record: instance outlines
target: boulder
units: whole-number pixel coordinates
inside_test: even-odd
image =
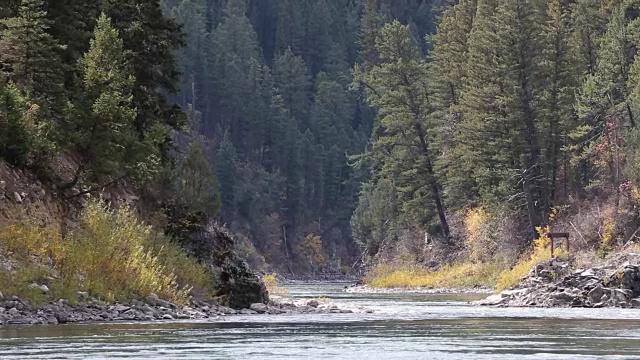
[[[255,304],[251,304],[249,308],[250,309],[256,312],[261,314],[267,312],[268,309],[266,305],[262,303],[253,303]]]
[[[68,313],[64,312],[60,311],[62,312],[58,312],[54,313],[54,317],[57,319],[58,323],[63,324],[68,323],[70,320],[70,316]]]
[[[312,300],[307,301],[306,305],[309,306],[313,308],[317,308],[319,305],[319,301],[315,299],[310,299]]]
[[[608,289],[605,290],[601,285],[598,285],[590,291],[587,295],[588,300],[593,304],[599,303],[605,294],[610,292],[610,290]]]

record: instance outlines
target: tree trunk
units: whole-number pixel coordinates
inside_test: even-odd
[[[426,169],[429,175],[429,181],[433,200],[436,206],[443,233],[447,241],[449,241],[450,235],[450,231],[438,184],[436,180],[435,175],[430,157],[429,149],[424,130],[420,123],[416,122],[414,126],[419,138],[423,153],[427,160]]]

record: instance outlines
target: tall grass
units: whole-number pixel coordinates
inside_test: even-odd
[[[55,296],[69,296],[79,290],[88,291],[95,297],[108,301],[125,300],[154,293],[163,298],[179,304],[187,303],[191,290],[196,287],[202,292],[209,292],[212,286],[211,277],[205,266],[198,263],[165,237],[156,237],[151,228],[139,222],[130,208],[113,209],[101,202],[91,201],[82,212],[77,226],[62,241],[58,229],[54,226],[42,226],[32,219],[23,219],[0,230],[0,254],[18,264],[18,269],[11,274],[3,274],[2,282],[16,293],[31,282],[44,281],[48,283]],[[48,274],[35,274],[33,269],[37,264],[42,273],[48,270]],[[18,276],[21,271],[34,274],[26,278]]]
[[[380,288],[389,288],[432,287],[436,288],[459,287],[473,287],[478,286],[487,287],[491,287],[495,284],[496,278],[502,268],[500,264],[491,262],[485,263],[480,262],[476,263],[467,262],[455,264],[447,265],[435,271],[431,271],[422,267],[414,265],[395,266],[391,265],[386,265],[375,268],[367,275],[367,282],[370,286]]]

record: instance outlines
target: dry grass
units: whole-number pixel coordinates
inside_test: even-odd
[[[58,229],[54,226],[42,226],[32,219],[23,219],[0,230],[0,255],[13,260],[21,266],[10,274],[3,274],[3,292],[18,294],[32,282],[46,282],[56,297],[67,297],[79,290],[88,291],[95,297],[108,301],[121,300],[146,296],[153,292],[165,299],[181,304],[186,304],[193,286],[207,292],[212,288],[211,277],[206,268],[185,254],[180,248],[163,237],[155,237],[150,227],[139,222],[130,208],[115,210],[100,202],[92,201],[82,212],[78,226],[62,241]]]
[[[435,271],[431,271],[422,267],[413,265],[407,265],[398,267],[389,265],[377,267],[370,272],[367,277],[367,282],[371,287],[386,288],[391,288],[432,287],[436,288],[463,287],[473,287],[477,286],[492,287],[495,283],[496,278],[502,268],[501,264],[495,263],[472,263],[468,262],[445,266]]]

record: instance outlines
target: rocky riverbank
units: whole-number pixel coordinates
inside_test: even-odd
[[[603,266],[571,270],[570,261],[552,259],[542,264],[536,265],[524,279],[515,287],[477,302],[478,305],[484,305],[518,307],[587,307],[591,308],[608,307],[640,308],[640,255],[632,254],[627,254]]]
[[[295,300],[274,296],[266,303],[255,303],[244,309],[237,310],[219,304],[213,300],[205,301],[193,299],[189,305],[182,307],[161,299],[154,295],[149,296],[143,301],[132,301],[126,304],[122,303],[106,304],[91,297],[87,293],[79,292],[78,297],[73,303],[63,298],[55,302],[50,302],[42,306],[34,307],[30,303],[15,296],[4,299],[0,293],[0,325],[23,325],[52,324],[133,321],[146,321],[196,320],[209,319],[213,321],[220,320],[226,317],[237,315],[246,315],[267,314],[271,315],[315,313],[352,313],[356,312],[371,313],[369,309],[359,308],[349,309],[341,308],[325,299],[305,299]]]

